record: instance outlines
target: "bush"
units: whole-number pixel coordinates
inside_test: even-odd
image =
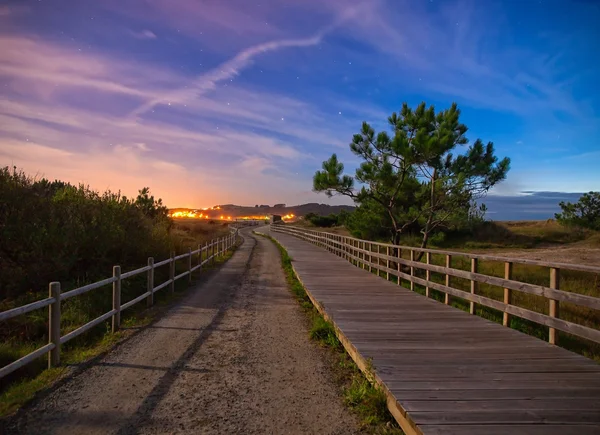
[[[114,264],[120,264],[123,268],[134,267],[145,264],[148,256],[167,256],[173,244],[169,234],[172,224],[167,208],[151,196],[148,188],[141,189],[136,199],[130,199],[120,194],[108,191],[101,194],[83,185],[75,186],[59,181],[35,180],[15,168],[0,168],[0,284],[0,299],[16,299],[28,293],[45,292],[49,281],[61,281],[79,284],[106,277]]]
[[[590,192],[582,195],[577,203],[570,203],[560,202],[559,205],[563,212],[555,214],[557,221],[561,224],[566,226],[600,231],[600,192]]]
[[[303,217],[310,222],[315,226],[320,227],[325,227],[327,228],[335,226],[340,225],[339,219],[339,215],[331,214],[327,216],[318,215],[314,213],[308,213]]]

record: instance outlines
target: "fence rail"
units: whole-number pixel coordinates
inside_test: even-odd
[[[425,295],[429,298],[431,288],[445,294],[445,304],[450,304],[450,296],[461,298],[469,302],[469,312],[475,315],[475,306],[480,305],[498,310],[503,313],[503,326],[509,326],[511,315],[549,327],[549,343],[557,344],[557,331],[562,331],[600,344],[600,330],[590,327],[559,318],[559,308],[561,301],[594,310],[600,310],[600,297],[591,296],[560,290],[559,286],[561,270],[568,270],[591,273],[600,276],[600,267],[523,259],[403,246],[368,241],[346,236],[283,225],[271,225],[271,230],[289,234],[320,246],[362,268],[371,271],[375,270],[380,277],[383,272],[389,281],[391,276],[396,276],[398,285],[404,280],[408,281],[411,290],[415,290],[415,284],[425,287]],[[548,286],[529,284],[512,279],[514,264],[520,264],[544,267],[548,269]],[[548,306],[548,315],[517,306],[512,304],[513,291],[540,296],[546,299]],[[479,261],[491,261],[504,263],[504,278],[479,273]],[[497,300],[478,294],[480,283],[503,288],[503,301]],[[470,271],[452,268],[452,258],[461,257],[469,259],[471,263]],[[452,286],[452,276],[470,281],[470,292]],[[431,264],[431,254],[445,255],[445,267]],[[432,281],[431,276],[432,272],[446,276],[444,284]],[[415,260],[415,253],[425,253],[425,263]],[[402,252],[410,252],[410,260],[402,258]],[[417,276],[417,271],[425,271],[424,278]],[[597,319],[600,313],[594,313]]]
[[[60,364],[60,353],[61,345],[105,321],[112,318],[112,333],[120,329],[120,315],[122,311],[144,300],[148,301],[146,306],[152,306],[154,301],[153,295],[160,290],[168,286],[173,293],[175,281],[188,276],[191,283],[193,272],[200,269],[208,263],[213,263],[217,257],[234,247],[237,237],[239,228],[249,225],[255,225],[257,222],[235,223],[230,225],[230,233],[223,237],[207,242],[196,249],[177,256],[172,255],[168,259],[155,263],[153,257],[148,258],[148,265],[122,274],[120,266],[114,266],[112,277],[71,290],[62,294],[60,282],[52,282],[49,286],[49,297],[23,306],[14,308],[0,313],[0,321],[5,321],[41,308],[49,307],[49,340],[47,344],[0,369],[0,378],[5,376],[48,353],[48,367],[52,367]],[[69,298],[80,295],[109,284],[113,284],[113,306],[111,310],[61,337],[60,327],[61,323],[61,302]],[[121,284],[123,280],[146,273],[147,277],[147,292],[125,303],[121,303]],[[154,281],[154,274],[157,267],[170,265],[170,276],[167,281],[155,286]],[[174,276],[176,261],[187,260],[187,270],[179,275]],[[197,256],[197,264],[193,266],[193,256]]]

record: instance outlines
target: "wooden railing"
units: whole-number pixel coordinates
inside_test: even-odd
[[[149,307],[153,305],[155,293],[168,286],[172,293],[175,289],[175,282],[187,276],[191,283],[192,273],[200,269],[208,263],[213,263],[217,257],[229,250],[235,245],[239,227],[257,224],[253,222],[247,223],[235,223],[230,225],[230,233],[226,236],[212,240],[192,251],[176,256],[172,254],[170,258],[156,263],[153,257],[148,258],[147,266],[123,273],[118,265],[113,267],[113,276],[109,278],[62,293],[60,282],[53,282],[49,284],[49,297],[23,306],[0,312],[0,321],[5,321],[41,308],[49,307],[49,335],[47,344],[0,369],[0,378],[5,376],[48,353],[48,367],[52,367],[60,364],[60,351],[63,344],[105,321],[112,318],[112,331],[116,332],[120,328],[121,318],[121,312],[144,300]],[[61,337],[61,302],[65,300],[111,284],[113,288],[112,297],[113,301],[111,310]],[[123,280],[145,273],[147,277],[147,291],[132,300],[122,303],[121,298],[121,285]],[[169,265],[169,279],[157,286],[154,282],[155,270],[160,267]],[[175,276],[176,262],[186,260],[186,271]],[[197,264],[193,265],[193,256],[197,256]]]
[[[552,344],[557,344],[557,331],[562,331],[600,344],[600,297],[559,290],[560,270],[585,272],[590,273],[589,286],[596,285],[600,274],[600,267],[572,264],[556,263],[525,259],[514,258],[402,246],[368,241],[346,236],[284,225],[271,225],[271,231],[287,233],[325,248],[355,265],[384,276],[390,281],[390,276],[396,276],[398,285],[402,285],[402,280],[408,281],[410,289],[415,291],[415,284],[424,287],[426,296],[430,297],[431,289],[444,293],[444,303],[450,304],[450,297],[454,296],[469,301],[469,312],[474,315],[476,304],[495,309],[503,314],[503,326],[510,326],[510,316],[518,317],[549,328],[548,340]],[[513,280],[513,266],[517,264],[548,268],[548,285],[539,285]],[[547,302],[547,314],[513,305],[513,291],[544,297]],[[590,310],[588,326],[559,318],[559,307],[561,303],[568,303]],[[500,277],[483,274],[478,271],[480,261],[504,262],[504,277]],[[477,294],[480,283],[503,288],[503,301]],[[462,257],[470,260],[470,271],[452,268],[452,258]],[[452,286],[452,276],[470,281],[470,292]],[[445,255],[444,266],[432,264],[431,255]],[[443,283],[432,281],[431,272],[444,275]],[[402,251],[410,254],[410,260],[402,258]],[[424,258],[425,262],[415,260],[419,252]]]

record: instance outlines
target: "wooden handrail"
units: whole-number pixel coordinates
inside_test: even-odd
[[[359,242],[364,242],[378,245],[382,247],[387,247],[405,250],[411,250],[418,252],[456,256],[460,256],[471,259],[476,258],[480,260],[505,262],[508,261],[517,264],[531,265],[547,267],[594,273],[600,273],[600,267],[596,266],[573,264],[568,263],[550,262],[520,258],[515,258],[496,256],[485,254],[479,254],[457,251],[440,250],[436,249],[413,247],[402,245],[397,245],[379,242],[373,242],[360,239],[349,236],[342,236],[347,240],[351,240]],[[296,227],[287,227],[284,225],[273,225],[273,227],[287,231],[292,229],[304,232],[317,234],[316,238],[320,240],[326,240],[325,236],[317,236],[320,234],[325,235],[334,234],[321,231],[309,230]]]
[[[495,309],[503,312],[503,326],[509,326],[510,316],[516,316],[549,327],[549,343],[556,344],[557,338],[557,329],[600,344],[600,330],[558,318],[560,301],[600,311],[600,298],[592,296],[560,290],[558,276],[561,269],[600,274],[600,267],[540,261],[433,249],[425,249],[367,241],[347,236],[283,225],[271,225],[273,231],[287,233],[323,247],[363,269],[375,269],[377,275],[383,272],[389,280],[389,276],[396,276],[399,285],[402,279],[408,281],[412,291],[415,285],[422,285],[428,298],[430,288],[445,293],[445,303],[450,304],[450,296],[459,297],[469,302],[469,312],[475,315],[475,304]],[[518,281],[513,278],[513,264],[521,264],[547,267],[549,271],[549,286],[536,285]],[[548,300],[549,308],[548,315],[512,305],[512,291],[541,296]],[[479,260],[504,262],[504,278],[483,274],[479,268]],[[477,294],[480,283],[496,286],[503,289],[504,297],[502,302]],[[452,258],[461,256],[471,260],[471,270],[467,271],[451,267]],[[471,281],[470,291],[462,290],[451,286],[451,276]],[[445,267],[431,264],[431,254],[440,254],[446,257]],[[431,280],[431,271],[445,276],[445,285]],[[426,262],[415,261],[415,252],[426,252]],[[400,257],[402,249],[410,252],[410,261]],[[425,271],[425,279],[416,276],[416,270]],[[395,248],[399,255],[390,255],[391,248]],[[397,264],[397,269],[390,266],[391,262]],[[407,273],[401,270],[401,265],[406,267]],[[370,249],[365,249],[367,242]]]
[[[115,271],[112,277],[62,293],[60,289],[60,283],[54,282],[50,284],[50,294],[47,298],[5,311],[0,313],[0,321],[5,321],[37,309],[48,307],[49,313],[49,343],[22,357],[18,360],[0,368],[0,378],[5,376],[20,368],[41,356],[48,354],[48,366],[52,367],[60,364],[60,349],[61,345],[101,323],[111,318],[113,323],[113,332],[119,328],[121,311],[147,299],[148,307],[154,303],[153,294],[166,287],[174,284],[177,280],[189,275],[190,279],[193,272],[210,262],[214,262],[216,257],[232,249],[235,245],[239,229],[248,226],[258,224],[252,220],[251,222],[238,222],[231,224],[229,234],[204,245],[193,251],[189,249],[186,253],[155,263],[153,257],[148,258],[148,265],[125,273],[120,273],[120,266],[115,266]],[[79,295],[113,283],[113,309],[63,336],[60,336],[60,305],[62,300]],[[147,292],[128,302],[121,304],[121,284],[123,280],[147,272]],[[187,260],[186,272],[172,277],[162,284],[155,286],[154,279],[155,268],[169,264],[174,272],[174,263],[183,259]],[[192,269],[192,255],[198,255],[198,265]],[[205,252],[206,258],[201,260]]]

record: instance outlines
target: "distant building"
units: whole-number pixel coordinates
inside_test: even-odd
[[[270,218],[270,222],[271,224],[281,222],[283,222],[282,219],[281,215],[271,215]]]

